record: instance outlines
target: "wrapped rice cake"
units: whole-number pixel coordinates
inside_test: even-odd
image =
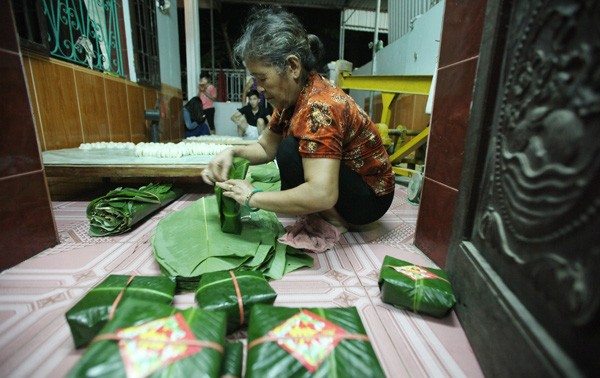
[[[253,307],[248,332],[248,341],[246,367],[246,378],[257,377],[264,378],[271,377],[384,377],[384,375],[356,308],[319,308],[305,309],[280,307],[258,304]]]
[[[380,274],[379,281],[382,301],[418,313],[426,314],[437,317],[444,317],[456,303],[452,288],[447,275],[443,270],[415,265],[409,262],[396,259],[390,256],[385,256]]]
[[[106,279],[95,287],[88,293],[66,313],[66,319],[71,331],[74,342],[76,348],[85,347],[92,340],[108,321],[114,309],[126,298],[135,298],[163,304],[172,304],[175,292],[175,282],[167,277],[163,276],[143,276],[109,275]]]
[[[241,378],[242,376],[243,363],[244,353],[244,346],[242,342],[229,342],[229,341],[225,343],[225,352],[222,364],[220,378]]]
[[[226,233],[239,234],[242,232],[241,212],[241,206],[233,199],[223,195],[223,189],[215,185],[215,191],[219,212],[221,230]],[[229,179],[244,179],[248,170],[249,165],[249,161],[243,158],[235,157],[229,172]]]
[[[119,307],[113,319],[103,328],[82,357],[69,373],[68,377],[146,377],[219,377],[224,352],[225,334],[225,313],[192,308],[179,310],[168,305],[127,298]]]
[[[217,272],[204,274],[201,278],[195,297],[199,307],[208,310],[223,311],[227,313],[227,328],[229,334],[241,326],[247,324],[251,308],[258,303],[269,304],[273,304],[277,296],[276,292],[272,288],[264,277],[262,273],[253,271],[231,271],[227,272]]]

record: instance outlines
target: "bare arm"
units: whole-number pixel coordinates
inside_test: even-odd
[[[338,199],[339,191],[338,187],[340,160],[320,158],[303,158],[303,164],[305,182],[298,187],[278,192],[261,192],[254,194],[251,198],[249,205],[270,211],[298,215],[319,212],[333,208]],[[228,180],[217,185],[225,189],[235,187],[234,191],[226,191],[223,195],[235,199],[239,204],[244,204],[247,195],[253,189],[245,180]]]
[[[274,133],[267,129],[263,133],[257,142],[247,145],[234,146],[223,151],[210,161],[202,176],[203,180],[208,184],[213,185],[217,182],[221,182],[227,180],[229,171],[234,157],[242,157],[246,159],[253,165],[266,163],[274,160],[278,146],[282,138],[280,135]]]

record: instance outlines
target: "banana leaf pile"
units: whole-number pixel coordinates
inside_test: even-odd
[[[280,279],[287,273],[302,267],[312,267],[314,262],[311,256],[294,248],[278,243],[277,239],[285,230],[274,213],[261,210],[252,213],[252,218],[245,221],[240,235],[221,232],[218,207],[214,197],[210,196],[201,198],[186,208],[170,214],[158,223],[152,242],[155,259],[165,275],[176,278],[178,291],[193,291],[198,287],[200,276],[206,273],[221,271],[251,270],[261,272],[269,279]]]
[[[149,184],[138,189],[130,188],[118,188],[109,192],[104,196],[95,199],[88,204],[86,212],[90,223],[89,236],[104,236],[122,234],[132,229],[132,227],[154,212],[164,207],[182,194],[180,190],[173,188],[171,184]]]
[[[317,308],[307,309],[280,307],[258,304],[253,307],[248,332],[248,341],[246,367],[246,378],[258,377],[262,378],[275,377],[385,377],[366,333],[356,308]]]
[[[221,373],[220,378],[241,378],[242,376],[243,363],[244,353],[244,346],[242,342],[231,342],[229,341],[225,343],[225,352],[224,357],[222,362]]]
[[[141,377],[219,377],[223,358],[225,338],[225,314],[221,312],[206,311],[198,308],[179,310],[169,305],[127,298],[115,313],[114,317],[103,329],[70,372],[68,377],[80,377],[87,376],[116,378],[136,376]]]
[[[223,189],[215,185],[215,193],[219,211],[221,230],[226,233],[240,234],[242,230],[241,214],[241,207],[234,199],[223,196]],[[249,165],[249,161],[243,158],[235,157],[228,176],[231,179],[244,179],[248,170]]]
[[[76,348],[86,347],[109,320],[111,309],[118,296],[122,293],[116,308],[118,309],[126,298],[134,298],[167,305],[172,303],[175,292],[175,282],[167,277],[163,276],[135,276],[130,282],[131,276],[121,275],[109,275],[106,279],[95,287],[88,293],[66,313],[66,319],[71,331],[74,342]]]
[[[418,313],[439,317],[445,316],[456,303],[455,297],[447,274],[441,269],[427,268],[394,258],[390,256],[385,256],[380,274],[379,281],[382,301]]]
[[[273,304],[277,296],[276,292],[272,288],[264,277],[262,273],[253,271],[241,271],[237,272],[216,272],[204,274],[200,280],[200,284],[195,294],[195,298],[200,308],[216,311],[223,311],[227,313],[227,330],[228,334],[238,329],[243,325],[248,323],[251,308],[258,303],[269,304]]]
[[[249,181],[252,185],[265,191],[277,191],[281,189],[280,173],[278,168],[274,161],[267,163],[250,167],[249,172]]]

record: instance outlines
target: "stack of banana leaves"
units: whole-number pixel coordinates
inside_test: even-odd
[[[131,230],[133,226],[144,220],[147,216],[164,207],[179,197],[182,193],[179,189],[173,188],[171,184],[149,184],[138,189],[130,188],[118,188],[109,192],[104,196],[97,198],[89,203],[86,213],[90,223],[89,236],[105,236],[121,234]]]
[[[250,167],[248,172],[249,176],[248,180],[252,185],[265,191],[276,191],[280,190],[281,184],[280,177],[280,173],[278,168],[274,161],[267,163]]]
[[[277,240],[285,230],[274,213],[262,210],[255,211],[249,217],[246,209],[242,207],[241,216],[244,220],[240,234],[222,233],[219,209],[214,195],[201,198],[186,208],[170,214],[158,223],[152,242],[155,258],[164,274],[176,278],[178,291],[194,291],[198,286],[201,275],[211,272],[244,270],[259,271],[268,279],[279,279],[289,272],[304,267],[312,267],[314,262],[311,256],[292,247],[281,244]]]

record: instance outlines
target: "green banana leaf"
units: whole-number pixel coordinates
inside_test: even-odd
[[[379,280],[382,301],[414,312],[439,317],[445,316],[456,303],[455,297],[448,277],[444,270],[419,266],[389,256],[385,256],[381,270]]]
[[[267,163],[250,167],[249,172],[248,171],[250,177],[249,181],[252,185],[265,191],[279,191],[281,187],[280,174],[279,170],[277,166],[274,162]]]
[[[227,313],[227,329],[228,335],[248,323],[251,308],[258,303],[269,304],[273,304],[277,295],[265,278],[262,273],[251,271],[240,271],[236,272],[232,272],[235,276],[240,293],[244,315],[244,319],[241,318],[238,295],[230,272],[216,272],[203,274],[195,294],[195,298],[200,308],[216,311],[223,311]]]
[[[175,282],[167,277],[163,276],[135,276],[129,285],[126,285],[131,276],[121,275],[109,275],[106,279],[92,289],[65,314],[76,348],[86,347],[108,321],[111,309],[119,294],[123,293],[117,307],[118,309],[126,298],[135,298],[165,304],[172,304],[175,292]]]
[[[219,211],[221,230],[226,233],[240,234],[242,230],[242,223],[240,217],[240,206],[234,199],[223,196],[223,189],[215,185],[215,193]],[[235,157],[231,168],[229,172],[229,179],[245,179],[249,165],[249,161],[243,158]]]
[[[280,307],[258,304],[251,310],[251,319],[248,329],[248,341],[246,367],[246,378],[258,377],[262,378],[279,377],[293,378],[306,377],[359,377],[363,378],[385,377],[371,343],[364,339],[339,338],[337,343],[327,354],[327,345],[334,339],[330,337],[310,337],[317,332],[330,335],[344,333],[355,336],[366,338],[366,333],[356,308],[317,308],[307,309]],[[265,340],[264,337],[273,337]]]
[[[203,197],[186,208],[170,214],[158,223],[152,242],[155,259],[165,275],[176,278],[178,289],[182,291],[195,290],[198,286],[200,276],[205,273],[234,270],[257,270],[269,277],[281,278],[284,274],[303,266],[298,262],[304,262],[306,266],[313,266],[313,259],[302,252],[279,244],[276,239],[285,231],[274,213],[261,210],[254,212],[251,218],[244,222],[244,226],[240,235],[221,232],[217,202],[211,197]],[[295,257],[288,262],[286,251]],[[276,263],[272,262],[276,254],[278,259]]]
[[[196,308],[191,308],[184,310],[178,310],[169,305],[133,299],[126,299],[116,312],[114,318],[102,330],[99,336],[90,346],[82,357],[69,373],[67,377],[105,377],[115,378],[126,377],[126,366],[132,365],[124,362],[120,344],[129,344],[110,338],[128,327],[147,325],[154,334],[150,340],[162,340],[161,336],[168,337],[169,335],[161,331],[169,329],[163,325],[162,329],[152,321],[177,316],[184,321],[195,340],[214,343],[223,347],[225,340],[225,327],[226,315],[221,312],[208,311]],[[143,344],[150,349],[154,346],[153,352],[154,360],[140,363],[141,367],[148,367],[154,361],[161,361],[165,353],[191,353],[187,357],[173,361],[165,365],[161,364],[154,372],[147,373],[150,378],[169,377],[175,378],[184,377],[219,377],[223,355],[221,351],[209,346],[202,346],[196,354],[190,345],[147,341]],[[182,334],[186,327],[177,327],[172,334]],[[145,350],[138,346],[136,350],[138,356]],[[103,335],[110,339],[102,339]]]
[[[95,199],[88,204],[86,212],[90,225],[89,236],[102,236],[122,234],[132,229],[132,227],[154,212],[164,207],[182,194],[180,190],[173,188],[171,184],[149,184],[138,189],[128,188],[118,188],[109,192],[104,196]]]
[[[222,362],[221,373],[221,378],[241,378],[242,376],[243,361],[244,355],[244,346],[242,342],[225,342],[225,354]]]

